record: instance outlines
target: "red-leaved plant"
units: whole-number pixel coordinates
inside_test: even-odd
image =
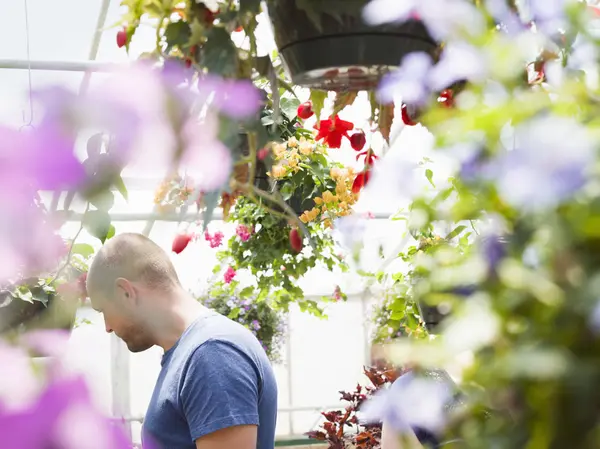
[[[365,367],[363,371],[373,385],[365,386],[358,385],[353,392],[340,391],[341,399],[349,403],[344,410],[335,410],[321,413],[325,419],[318,429],[307,433],[310,438],[329,443],[328,449],[376,449],[380,448],[381,434],[381,424],[363,425],[359,423],[357,413],[362,403],[378,391],[391,385],[405,370],[388,367]]]

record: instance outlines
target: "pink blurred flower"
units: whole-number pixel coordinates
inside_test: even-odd
[[[236,275],[236,271],[230,265],[224,274],[224,279],[225,283],[230,284],[233,279]]]
[[[227,183],[233,168],[233,158],[230,150],[217,138],[219,124],[215,116],[207,116],[204,122],[189,121],[184,128],[184,153],[182,157],[182,164],[195,181],[195,187],[201,192],[210,192],[218,190]]]
[[[236,231],[237,236],[239,237],[242,242],[245,242],[249,240],[251,236],[252,232],[246,225],[242,224],[238,224]]]
[[[53,224],[48,221],[46,215],[42,209],[34,203],[32,195],[28,195],[26,191],[9,191],[0,194],[0,209],[2,213],[0,217],[0,256],[4,262],[0,266],[0,284],[14,278],[24,278],[30,276],[37,276],[41,273],[46,273],[55,269],[65,253],[65,244]]]
[[[205,232],[205,240],[208,241],[211,248],[216,248],[220,246],[221,246],[224,235],[222,232],[218,231],[211,235],[208,231],[207,229]]]

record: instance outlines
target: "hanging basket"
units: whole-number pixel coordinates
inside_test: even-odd
[[[51,294],[47,295],[44,302],[37,300],[30,302],[14,297],[7,289],[0,292],[0,334],[23,329],[57,329],[71,331],[74,326],[77,308],[72,302],[64,300],[57,295]],[[37,296],[42,295],[42,293],[32,288],[32,292]]]
[[[357,6],[347,7],[347,12],[334,15],[323,11],[339,9],[340,1],[333,1],[330,9],[325,6],[331,1],[306,2],[311,6],[318,6],[318,11],[313,11],[309,14],[296,6],[296,0],[268,0],[268,13],[272,23],[277,47],[294,84],[311,88],[336,91],[359,90],[370,90],[377,86],[382,75],[391,68],[397,67],[406,54],[416,52],[434,53],[439,46],[428,33],[426,28],[422,22],[413,20],[398,24],[372,27],[365,24],[361,16],[362,9],[369,1]]]

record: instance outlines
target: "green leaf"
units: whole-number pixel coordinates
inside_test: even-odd
[[[211,73],[218,74],[226,77],[235,75],[237,62],[237,49],[229,34],[224,28],[218,27],[213,27],[208,31],[207,36],[208,39],[204,45],[202,50],[203,52],[201,60],[203,66]]]
[[[93,205],[98,209],[108,212],[114,205],[114,194],[109,190],[104,190],[106,191],[99,192],[91,198],[89,198],[89,202]]]
[[[328,92],[319,90],[311,90],[310,100],[312,103],[313,110],[318,122],[320,121],[320,117],[324,106],[325,101],[328,95]]]
[[[127,201],[128,201],[128,192],[123,180],[121,176],[120,175],[115,177],[115,179],[113,183],[123,198]]]
[[[72,246],[72,253],[74,254],[78,254],[85,258],[87,258],[94,254],[94,249],[91,245],[82,243],[77,243]]]
[[[107,240],[115,236],[116,230],[114,226],[114,225],[111,224],[109,228],[109,230],[106,236],[106,240]]]
[[[246,287],[239,292],[239,296],[242,297],[247,297],[253,294],[254,292],[254,288],[253,286],[250,286]]]
[[[108,212],[100,210],[92,210],[85,213],[82,222],[85,229],[93,236],[99,239],[103,244],[106,240],[111,232],[111,219]],[[114,227],[112,231],[114,235]]]
[[[458,226],[453,230],[446,236],[446,240],[450,240],[456,237],[462,233],[466,228],[467,227],[463,225],[459,225],[461,226]]]
[[[281,98],[280,103],[280,107],[282,112],[288,117],[294,118],[297,114],[297,110],[299,105],[300,105],[300,101],[296,98]]]
[[[172,48],[176,46],[180,48],[184,48],[187,46],[191,36],[191,30],[190,26],[187,22],[181,21],[173,22],[169,23],[166,28],[164,34],[167,44],[166,52],[168,53]]]
[[[435,188],[436,187],[433,181],[433,173],[431,169],[427,169],[425,172],[425,175],[430,184]]]
[[[254,67],[261,76],[266,77],[268,76],[271,65],[271,61],[269,57],[267,56],[260,56],[255,58],[255,60]]]
[[[240,0],[239,3],[239,9],[240,13],[250,12],[255,13],[259,13],[260,11],[260,6],[261,0]]]
[[[97,133],[89,138],[86,146],[88,157],[92,158],[98,156],[101,152],[104,141],[104,137],[102,133]]]
[[[333,111],[332,115],[336,115],[340,112],[347,106],[352,105],[357,97],[358,93],[357,91],[349,91],[347,92],[341,92],[337,93],[334,103]]]

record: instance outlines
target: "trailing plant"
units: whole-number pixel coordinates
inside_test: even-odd
[[[250,330],[257,338],[265,350],[271,362],[280,362],[282,358],[281,350],[284,337],[286,315],[281,310],[274,308],[268,299],[259,300],[253,287],[240,288],[239,282],[235,281],[229,283],[221,282],[212,283],[206,294],[198,299],[202,304],[239,323]]]
[[[227,248],[216,253],[220,263],[214,270],[227,270],[224,275],[241,269],[249,271],[255,280],[259,297],[272,299],[277,306],[287,310],[289,302],[296,302],[302,308],[320,316],[321,312],[316,302],[304,298],[304,292],[295,282],[319,263],[331,270],[337,267],[345,270],[346,266],[336,251],[330,231],[334,219],[349,214],[358,196],[353,185],[353,170],[327,160],[326,148],[313,141],[311,133],[299,128],[297,134],[286,142],[272,145],[274,163],[268,175],[274,182],[274,187],[298,214],[310,236],[305,235],[267,200],[255,202],[245,197],[239,197],[228,217],[228,221],[237,223],[236,234],[227,239]]]

